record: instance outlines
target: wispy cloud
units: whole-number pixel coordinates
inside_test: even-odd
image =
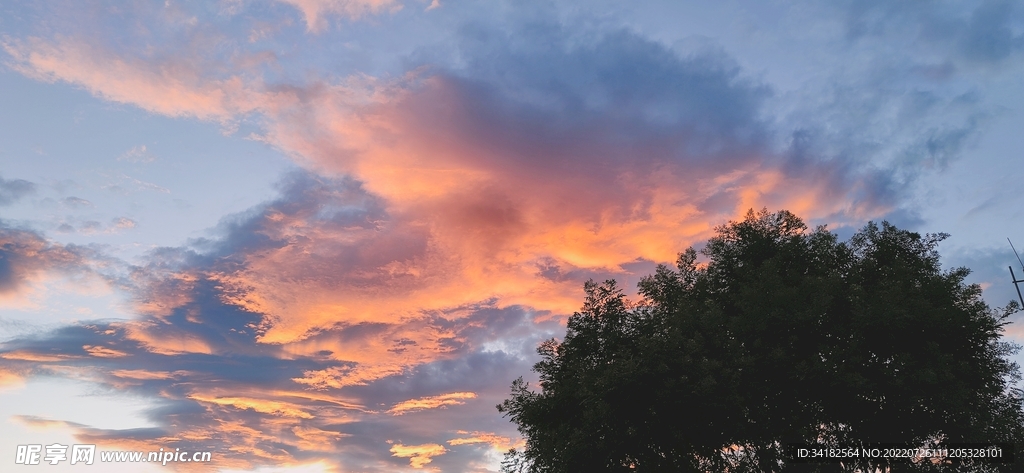
[[[522,448],[524,441],[513,441],[511,438],[494,434],[489,432],[474,432],[460,431],[457,433],[463,436],[461,437],[449,440],[447,443],[452,446],[478,444],[486,444],[491,446],[498,451],[506,451],[512,448]]]
[[[146,145],[141,145],[133,147],[118,157],[118,161],[124,161],[134,163],[148,163],[152,162],[156,159],[147,149]]]
[[[68,274],[79,273],[87,270],[87,249],[73,246],[64,246],[52,243],[39,234],[31,230],[13,227],[0,219],[0,298],[13,296],[20,290],[28,288],[33,281],[37,281],[47,274],[55,272]]]
[[[24,197],[33,193],[36,189],[36,185],[32,182],[21,179],[6,180],[0,177],[0,206],[10,205]]]
[[[473,399],[477,397],[475,393],[469,392],[457,392],[409,400],[401,402],[393,406],[388,412],[394,415],[401,415],[405,413],[429,409],[443,408],[447,406],[461,405],[464,404],[466,399]]]
[[[309,31],[316,32],[323,30],[328,24],[328,16],[334,15],[343,16],[353,20],[357,20],[364,16],[388,12],[395,12],[403,7],[402,3],[396,0],[277,0],[291,5],[298,9],[302,14]]]

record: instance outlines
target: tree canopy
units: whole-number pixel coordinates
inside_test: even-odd
[[[1008,315],[1019,309],[1015,302],[995,310],[982,301],[980,286],[965,283],[968,268],[942,269],[936,246],[947,234],[917,234],[888,224],[870,223],[845,242],[822,226],[811,230],[793,213],[760,211],[720,227],[699,254],[692,247],[680,254],[675,270],[663,265],[639,283],[640,301],[629,301],[614,281],[585,284],[586,300],[581,310],[570,317],[564,341],[548,340],[539,347],[539,392],[520,379],[513,382],[511,396],[497,408],[518,426],[526,441],[525,449],[508,453],[504,466],[507,471],[554,472],[584,471],[683,472],[850,470],[852,465],[798,465],[787,460],[783,447],[795,443],[831,445],[944,442],[1011,442],[1021,446],[1024,430],[1019,368],[1008,359],[1019,347],[1001,339]],[[932,465],[892,465],[892,471],[939,468]]]

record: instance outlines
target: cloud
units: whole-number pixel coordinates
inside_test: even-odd
[[[228,77],[212,83],[199,78],[196,64],[181,63],[158,70],[149,70],[142,58],[112,57],[107,51],[86,43],[69,40],[45,41],[38,38],[31,39],[6,42],[2,46],[13,59],[12,68],[30,77],[47,82],[64,81],[80,85],[98,96],[114,102],[134,104],[146,110],[170,116],[190,116],[203,119],[227,121],[236,116],[254,111],[256,107],[241,76]]]
[[[173,372],[163,371],[133,370],[114,370],[109,373],[110,375],[121,378],[143,380],[156,380],[173,379],[190,375],[191,373],[184,371],[177,371]]]
[[[158,426],[144,431],[97,430],[87,426],[74,427],[76,437],[111,448],[142,448],[155,443],[193,450],[216,445],[225,452],[218,466],[240,468],[301,463],[323,459],[366,471],[392,471],[394,466],[381,459],[405,458],[421,467],[436,457],[428,452],[395,458],[386,439],[423,437],[420,422],[394,422],[400,412],[426,416],[437,407],[446,407],[447,418],[430,422],[439,429],[423,440],[439,445],[453,437],[450,433],[471,428],[478,420],[495,417],[491,406],[504,396],[504,389],[493,389],[529,366],[520,356],[531,353],[537,341],[557,326],[554,322],[533,323],[531,312],[519,307],[497,308],[492,302],[369,320],[336,318],[303,337],[268,344],[264,337],[282,318],[250,310],[242,295],[255,295],[224,283],[230,275],[244,272],[276,251],[288,251],[311,268],[305,275],[306,289],[386,286],[394,271],[377,272],[373,269],[391,262],[395,255],[387,250],[379,255],[363,246],[364,236],[382,241],[384,250],[407,244],[388,245],[386,231],[402,232],[379,200],[351,179],[330,179],[300,171],[282,181],[280,197],[223,221],[217,238],[193,241],[190,247],[155,249],[144,264],[110,276],[112,284],[130,293],[138,317],[134,320],[76,323],[35,337],[14,339],[0,345],[0,365],[8,372],[70,376],[161,400],[151,414]],[[446,468],[474,461],[484,462],[487,452],[469,449],[447,459]],[[517,339],[500,345],[508,352],[487,352],[486,343]],[[465,403],[482,397],[482,403]]]
[[[115,358],[127,356],[127,353],[118,350],[100,346],[84,345],[82,348],[90,355],[95,357],[110,358]]]
[[[123,217],[119,217],[112,220],[112,224],[113,228],[120,230],[126,229],[130,229],[134,228],[137,224],[134,220],[127,218]]]
[[[397,457],[406,458],[410,458],[410,464],[413,468],[420,469],[431,462],[433,457],[445,454],[447,451],[442,445],[434,444],[408,445],[396,444],[391,447],[392,454]]]
[[[44,418],[43,417],[35,416],[18,415],[13,417],[13,419],[27,426],[39,429],[45,429],[71,427],[81,427],[81,425],[75,423]]]
[[[19,291],[30,286],[32,282],[40,280],[46,273],[57,272],[72,274],[86,269],[85,249],[74,246],[64,246],[49,242],[39,234],[30,230],[14,228],[0,219],[0,298],[14,295]]]
[[[578,281],[536,278],[538,272],[581,270],[623,276],[623,265],[639,260],[670,262],[679,250],[710,235],[712,224],[755,206],[785,207],[807,216],[841,222],[890,211],[896,186],[885,186],[884,175],[797,153],[776,154],[768,142],[772,127],[758,117],[770,89],[741,76],[736,66],[718,52],[681,58],[660,45],[624,30],[605,33],[582,45],[571,43],[569,33],[554,23],[529,24],[545,38],[542,44],[520,39],[512,32],[465,35],[459,47],[465,67],[426,71],[398,81],[361,105],[330,87],[309,88],[269,124],[265,138],[327,172],[358,176],[360,188],[377,200],[379,228],[364,245],[377,257],[393,251],[396,256],[359,269],[363,283],[337,272],[319,282],[309,278],[318,264],[304,255],[317,255],[317,262],[340,255],[335,233],[272,248],[247,261],[251,269],[224,275],[223,284],[239,290],[239,304],[275,319],[262,340],[274,344],[300,339],[339,319],[357,323],[427,310],[444,310],[495,298],[501,306],[522,305],[566,314],[575,308]],[[314,285],[330,281],[308,295],[297,285]],[[304,237],[314,233],[308,220],[288,228],[307,227]],[[355,242],[358,234],[347,229],[344,243]],[[339,261],[343,269],[371,262]],[[401,245],[384,247],[396,237]]]
[[[947,5],[937,8],[933,5],[909,2],[895,3],[873,1],[827,2],[845,10],[845,22],[848,37],[857,40],[901,34],[915,35],[913,47],[923,47],[949,54],[953,59],[976,65],[1001,63],[1024,48],[1024,35],[1015,33],[1011,25],[1021,18],[1024,13],[1015,2],[1000,0],[990,0]]]
[[[327,25],[327,21],[325,17],[332,14],[344,16],[356,20],[367,15],[378,14],[384,12],[394,12],[402,8],[402,4],[395,0],[278,0],[278,1],[292,5],[302,13],[306,24],[309,31],[314,32],[322,31]]]
[[[140,145],[134,147],[127,151],[117,158],[120,161],[124,161],[134,163],[148,163],[152,162],[156,159],[152,154],[147,151],[147,147],[144,145]]]
[[[347,409],[338,410],[327,407],[336,396],[317,396],[299,391],[289,393],[267,389],[267,382],[259,389],[226,388],[235,395],[211,392],[183,394],[181,388],[203,380],[206,386],[213,384],[209,373],[176,374],[169,379],[161,376],[142,380],[143,384],[120,385],[120,389],[131,389],[146,392],[161,391],[165,407],[159,408],[160,427],[151,429],[115,430],[102,430],[83,425],[72,426],[76,436],[83,441],[94,442],[106,448],[147,449],[146,444],[185,449],[216,449],[222,453],[218,458],[218,467],[250,468],[259,464],[299,464],[314,458],[345,460],[346,465],[359,465],[360,449],[379,441],[379,447],[373,449],[390,456],[389,447],[380,436],[386,432],[365,431],[376,423],[372,419],[341,415],[340,412],[354,412]],[[430,451],[417,452],[414,447],[402,451],[401,458],[413,458],[414,465],[425,465],[432,455]],[[399,434],[405,427],[391,425],[385,434]],[[365,469],[376,471],[391,471],[380,466]],[[206,408],[194,409],[188,402],[195,402]],[[223,371],[216,377],[230,376],[229,371]],[[127,364],[128,359],[122,358],[119,363]]]
[[[77,358],[76,356],[63,354],[51,355],[30,351],[13,350],[8,352],[0,353],[0,357],[8,360],[38,362],[59,362],[71,359]]]
[[[429,409],[443,408],[447,406],[458,405],[463,405],[466,399],[473,399],[477,397],[476,393],[468,392],[457,392],[409,400],[401,402],[393,406],[388,412],[394,415],[401,415],[406,413]]]
[[[39,336],[10,340],[0,346],[0,365],[5,372],[18,373],[15,382],[27,373],[70,376],[161,400],[149,415],[158,426],[141,430],[103,430],[85,426],[72,427],[78,439],[110,448],[141,449],[153,444],[191,450],[216,448],[224,453],[218,458],[218,467],[253,468],[258,465],[300,464],[321,459],[365,471],[394,471],[394,465],[380,463],[383,458],[407,458],[420,467],[437,458],[430,451],[402,450],[407,456],[394,456],[387,438],[423,438],[437,445],[495,415],[491,406],[504,396],[504,383],[529,365],[519,354],[482,351],[486,342],[520,334],[523,353],[528,353],[546,333],[537,334],[533,322],[519,309],[467,308],[458,317],[417,320],[403,331],[435,330],[449,335],[449,349],[439,357],[428,350],[406,359],[404,353],[417,350],[406,339],[390,345],[389,331],[374,327],[334,327],[312,338],[339,340],[334,352],[323,351],[302,355],[289,353],[289,345],[258,343],[254,327],[261,318],[219,298],[216,286],[200,279],[188,286],[186,301],[157,315],[142,315],[139,320],[76,323]],[[484,459],[487,452],[469,448],[446,460],[444,470]],[[311,390],[297,379],[312,378],[311,373],[324,373],[325,386]],[[427,417],[433,429],[425,434],[422,420],[405,422],[399,411]],[[398,348],[353,356],[365,344]],[[360,384],[349,382],[348,369],[364,369]],[[475,445],[474,435],[463,434],[453,446]],[[204,258],[195,255],[181,259],[201,269]],[[447,407],[443,416],[432,418],[434,407]],[[200,344],[200,349],[189,348],[181,339]],[[463,402],[484,397],[481,403]],[[389,324],[401,328],[402,320]],[[355,343],[352,351],[341,349]],[[352,357],[358,361],[337,361]]]
[[[276,416],[291,417],[311,419],[312,415],[293,404],[287,403],[249,398],[231,397],[206,397],[199,395],[192,395],[191,398],[201,402],[214,404],[224,406],[229,406],[240,409],[249,409],[261,413]]]
[[[0,393],[4,389],[14,387],[19,387],[24,386],[25,374],[15,370],[0,366]]]
[[[61,233],[70,233],[77,232],[85,235],[108,234],[114,234],[133,229],[138,223],[128,217],[117,217],[112,219],[107,224],[94,220],[77,221],[76,219],[69,219],[71,223],[65,221],[58,226],[57,231]],[[68,198],[63,200],[66,205],[84,206],[93,204],[83,199],[71,200],[77,198]]]
[[[74,208],[89,207],[93,206],[92,202],[82,198],[70,196],[60,200],[65,205]]]
[[[458,433],[462,435],[470,435],[467,437],[462,437],[449,440],[447,443],[452,446],[482,444],[486,444],[499,451],[505,452],[512,448],[522,448],[525,441],[513,441],[511,438],[494,434],[489,432],[475,432],[459,431]]]
[[[246,468],[256,464],[280,464],[300,458],[309,458],[313,453],[293,455],[295,445],[301,445],[304,452],[334,451],[323,444],[318,449],[306,449],[314,443],[346,437],[333,423],[344,422],[348,412],[360,412],[358,406],[342,402],[339,396],[328,397],[286,388],[295,372],[292,362],[263,357],[255,358],[174,353],[173,363],[185,369],[171,371],[162,370],[171,355],[153,352],[128,336],[132,321],[68,326],[40,338],[12,340],[0,347],[0,367],[6,373],[58,374],[96,382],[125,391],[132,391],[162,400],[154,414],[159,426],[149,429],[103,430],[84,425],[73,426],[77,438],[109,448],[148,450],[155,444],[191,450],[208,450],[213,448],[222,453],[217,457],[218,467]]]
[[[10,205],[27,195],[32,194],[36,189],[35,183],[20,179],[6,180],[0,177],[0,206]]]
[[[81,42],[13,41],[6,47],[24,73],[81,84],[99,95],[172,116],[188,115],[224,122],[259,113],[268,130],[260,138],[293,154],[298,160],[357,177],[391,208],[411,212],[436,212],[454,206],[437,226],[469,225],[480,240],[513,246],[535,226],[566,219],[569,224],[539,237],[548,246],[574,240],[602,250],[610,239],[642,234],[644,239],[665,242],[640,254],[614,256],[670,261],[680,245],[707,235],[698,221],[730,217],[758,204],[809,208],[809,201],[826,203],[822,215],[864,215],[892,205],[892,195],[867,195],[872,192],[892,192],[899,186],[867,186],[879,176],[856,167],[807,159],[785,166],[790,160],[769,146],[774,130],[760,117],[771,88],[741,76],[739,68],[721,51],[705,51],[686,58],[631,31],[598,31],[581,43],[570,27],[548,18],[527,18],[500,25],[464,24],[450,57],[413,57],[438,63],[396,79],[379,79],[357,74],[332,82],[315,80],[304,86],[267,84],[247,73],[204,77],[199,66],[214,58],[187,61],[184,54],[169,67],[144,55],[127,57]],[[614,265],[599,255],[573,254],[567,263],[583,266]],[[340,4],[311,2],[310,9],[341,8]],[[931,139],[932,150],[949,140]],[[606,235],[587,235],[597,227]],[[648,213],[665,221],[640,218]],[[489,241],[500,235],[506,242]]]
[[[333,452],[337,441],[350,435],[332,431],[328,431],[316,428],[297,426],[291,430],[301,440],[296,446],[304,450],[312,451]]]
[[[124,174],[120,174],[112,179],[116,183],[102,186],[102,188],[118,194],[128,195],[134,192],[149,191],[153,191],[168,194],[172,193],[170,190],[154,183],[141,180]]]
[[[962,43],[965,56],[973,60],[985,62],[997,62],[1005,60],[1011,55],[1024,49],[1024,34],[1015,35],[1011,27],[1015,17],[1020,18],[1019,6],[1009,1],[988,1],[979,6],[972,14]]]

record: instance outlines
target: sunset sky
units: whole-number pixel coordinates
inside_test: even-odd
[[[945,267],[968,266],[993,307],[1017,298],[1006,266],[1019,266],[1006,239],[1024,249],[1024,8],[1020,2],[845,0],[737,1],[330,0],[70,1],[4,1],[0,7],[0,470],[12,469],[17,444],[94,443],[102,450],[210,450],[214,460],[200,471],[317,472],[496,471],[502,453],[521,440],[513,426],[495,410],[519,375],[530,379],[538,342],[564,334],[565,319],[581,306],[585,280],[616,279],[631,292],[640,278],[751,208],[785,209],[847,237],[870,220],[953,235],[940,246]],[[124,464],[103,471],[174,471],[171,466]],[[1008,338],[1024,343],[1023,322],[1007,327]],[[66,464],[24,467],[56,472],[82,468]]]

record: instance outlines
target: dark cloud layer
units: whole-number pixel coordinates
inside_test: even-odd
[[[462,95],[456,105],[466,116],[452,126],[465,126],[467,138],[472,135],[498,152],[494,158],[517,154],[521,159],[506,166],[518,168],[525,160],[553,154],[578,165],[574,172],[605,161],[627,161],[631,164],[665,160],[698,160],[707,162],[743,158],[763,152],[767,125],[759,120],[760,108],[770,91],[766,85],[741,77],[739,68],[724,54],[715,50],[683,58],[662,45],[625,30],[598,33],[591,41],[580,41],[563,25],[550,19],[517,24],[507,30],[489,31],[472,25],[465,27],[458,48],[463,64],[449,72],[453,90]],[[433,110],[431,116],[444,118]]]
[[[10,205],[23,197],[33,193],[36,189],[36,184],[25,180],[19,179],[6,180],[0,177],[0,206]]]
[[[846,10],[846,25],[848,37],[854,40],[872,36],[884,35],[898,29],[917,35],[917,39],[927,46],[952,53],[953,58],[977,65],[998,65],[1024,50],[1024,34],[1014,34],[1013,25],[1024,17],[1024,12],[1018,3],[1006,0],[989,0],[978,2],[966,2],[937,5],[932,2],[890,2],[874,0],[856,0],[845,2],[829,2]]]

